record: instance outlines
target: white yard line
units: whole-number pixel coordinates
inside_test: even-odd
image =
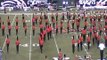
[[[32,46],[32,23],[31,21],[31,26],[30,33],[30,40],[29,44],[30,42],[29,51],[29,60],[31,60],[31,56]],[[31,20],[32,20],[32,14],[31,16]]]
[[[57,53],[59,53],[59,49],[55,36],[54,32],[52,35],[54,39],[55,44],[57,51]],[[49,21],[52,25],[52,23],[49,18]]]
[[[3,51],[5,46],[6,46],[6,41],[7,37],[6,37],[2,47],[2,51]],[[12,27],[15,21],[16,15],[15,15],[11,23],[11,25]]]

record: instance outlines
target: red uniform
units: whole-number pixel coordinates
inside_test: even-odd
[[[17,17],[15,21],[18,23],[18,19]]]
[[[39,24],[41,25],[38,27],[43,28],[44,27],[43,24]]]
[[[24,26],[24,30],[27,30],[27,26]]]
[[[32,28],[34,30],[37,28],[33,25]]]
[[[32,18],[32,22],[34,23],[35,22],[35,18]]]
[[[10,25],[9,24],[8,29],[12,29],[12,26]]]
[[[16,40],[15,44],[18,45],[20,44],[20,41],[18,40]]]
[[[10,39],[8,37],[6,40],[6,44],[10,44]]]
[[[3,29],[5,29],[5,25],[3,23],[2,28]]]
[[[39,44],[43,46],[44,42],[44,40],[40,40],[39,43]]]
[[[19,28],[19,26],[15,26],[15,29],[18,30]]]
[[[76,43],[74,39],[72,39],[72,45],[74,45]]]
[[[84,35],[86,34],[86,30],[84,28],[82,31],[83,36]]]
[[[22,22],[25,23],[25,19],[23,19]]]
[[[58,55],[58,59],[61,60],[62,60],[63,56],[62,52],[59,52]]]

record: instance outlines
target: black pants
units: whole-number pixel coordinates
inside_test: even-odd
[[[1,27],[1,22],[0,24],[0,29]]]
[[[23,22],[23,28],[25,26],[25,22]]]
[[[90,48],[90,42],[86,43],[88,44],[88,51]]]
[[[8,29],[9,35],[11,35],[11,29]]]
[[[102,32],[100,29],[99,35],[101,36]]]
[[[5,34],[5,32],[3,28],[2,30],[2,36],[6,35]]]
[[[95,43],[95,38],[93,36],[92,41],[93,39],[93,46]]]
[[[58,21],[58,16],[56,16],[56,21]]]
[[[46,26],[49,24],[46,22],[45,25]]]
[[[35,30],[33,30],[33,37],[35,34]]]
[[[103,60],[103,52],[105,51],[101,50],[100,51],[100,56],[101,60]]]
[[[74,29],[74,23],[72,23],[72,29]]]
[[[97,42],[97,46],[99,46],[100,41],[98,39]]]
[[[79,48],[80,44],[78,42],[77,49],[79,53]]]
[[[56,30],[56,36],[58,33],[58,27]]]
[[[18,35],[18,29],[16,29],[16,35]]]
[[[9,22],[6,24],[9,25],[11,23]]]
[[[7,54],[9,51],[9,44],[7,44]]]
[[[42,54],[43,51],[43,45],[40,45],[40,50]]]
[[[35,25],[35,22],[32,22],[32,25]]]
[[[85,43],[86,38],[86,34],[83,34],[83,40]]]
[[[27,33],[27,29],[25,29],[25,37]]]
[[[67,27],[67,33],[69,33],[69,27]]]
[[[79,25],[77,25],[77,32],[79,32]]]
[[[19,53],[19,45],[16,45],[16,52]]]
[[[61,26],[60,31],[61,35],[62,34],[62,30],[63,28]]]
[[[83,42],[80,42],[80,47],[82,52],[83,47],[82,46]]]
[[[75,49],[75,45],[73,43],[72,47],[72,51],[74,55]]]
[[[40,27],[40,34],[43,30],[42,27],[41,29]]]
[[[18,22],[16,22],[16,25],[18,25]]]
[[[84,26],[84,29],[87,29],[87,26]]]
[[[90,37],[92,36],[92,32],[89,33]]]

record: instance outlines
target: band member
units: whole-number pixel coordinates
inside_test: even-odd
[[[76,43],[73,35],[72,40],[72,51],[73,55],[75,51],[75,43]]]
[[[58,33],[58,23],[56,21],[56,36]]]
[[[60,32],[62,35],[63,26],[63,22],[61,20],[60,25]]]
[[[1,25],[2,21],[0,16],[0,29],[1,27],[2,23]]]
[[[74,25],[75,21],[73,18],[72,23],[72,29],[74,29]]]
[[[25,22],[25,18],[23,13],[22,18],[23,26],[24,28]]]
[[[89,34],[87,35],[87,39],[88,51],[90,48],[90,41],[91,39]]]
[[[45,22],[45,26],[49,25],[48,24],[48,19],[46,19]]]
[[[43,50],[44,41],[41,35],[40,33],[39,42],[41,52],[42,54]]]
[[[16,52],[19,53],[19,46],[20,42],[18,37],[18,35],[15,43],[16,45]]]
[[[11,35],[11,31],[12,27],[10,23],[9,23],[8,27],[8,31],[9,35]]]
[[[38,21],[38,16],[33,17],[35,18],[35,23],[37,24],[38,23],[37,19]]]
[[[84,24],[84,28],[87,29],[88,24],[87,19],[85,19]]]
[[[68,19],[67,26],[67,33],[69,33],[70,27],[70,23]]]
[[[27,34],[27,27],[26,22],[24,27],[25,37]]]
[[[5,34],[5,26],[3,21],[2,23],[2,36],[6,35]]]
[[[42,23],[41,22],[39,28],[40,26],[40,32],[44,31],[43,30],[43,26],[44,27]]]
[[[10,24],[10,20],[8,15],[7,24],[8,26]]]
[[[35,25],[32,25],[32,29],[33,37],[35,35],[35,31],[36,27]]]
[[[35,21],[34,14],[32,20],[32,25],[35,25]]]
[[[63,59],[63,55],[61,49],[59,49],[58,58],[58,60],[62,60]]]
[[[52,27],[50,23],[49,30],[49,35],[51,39],[52,37]]]
[[[76,20],[77,32],[79,32],[80,20],[80,18],[76,19]]]
[[[56,21],[58,21],[58,13],[56,13]]]
[[[47,35],[48,41],[50,39],[49,34],[50,30],[49,29],[49,25],[46,26]]]
[[[79,35],[78,37],[77,44],[78,42],[77,49],[79,53],[80,47],[80,42],[81,42],[79,38]]]
[[[10,40],[7,34],[6,42],[7,50],[7,54],[9,51]]]
[[[16,31],[16,35],[18,35],[18,31],[19,27],[17,24],[15,27]]]
[[[62,19],[60,19],[64,21],[65,17],[64,18],[64,13],[62,13]]]
[[[18,25],[19,19],[18,21],[18,17],[17,16],[15,22],[16,20],[16,25]]]
[[[46,28],[44,28],[43,33],[44,37],[44,41],[46,41],[46,35],[47,31],[46,33]]]
[[[54,29],[55,27],[55,19],[52,20],[53,26]]]
[[[86,32],[87,34],[85,27],[82,31],[83,40],[85,43],[86,37]]]
[[[80,47],[82,52],[83,46],[82,48],[83,42],[83,37],[81,33],[79,37],[80,43]]]

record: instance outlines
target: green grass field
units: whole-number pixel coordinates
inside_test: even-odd
[[[36,33],[34,37],[32,34],[32,28],[31,23],[32,25],[31,21],[33,14],[26,13],[25,16],[25,18],[27,22],[26,22],[28,27],[27,34],[27,36],[24,35],[24,31],[22,25],[22,13],[18,14],[20,13],[14,13],[13,15],[9,14],[0,14],[1,20],[4,21],[6,26],[7,26],[7,21],[6,23],[7,17],[8,16],[9,16],[11,21],[12,27],[12,32],[11,36],[8,37],[12,40],[11,41],[9,51],[9,53],[6,52],[6,46],[4,42],[5,42],[6,34],[8,34],[7,27],[6,28],[5,32],[5,36],[2,36],[2,32],[0,28],[0,46],[3,50],[3,60],[45,60],[45,56],[48,56],[48,59],[51,60],[52,60],[53,57],[57,57],[58,55],[58,50],[60,47],[64,55],[65,53],[69,58],[70,56],[70,60],[74,60],[75,55],[81,56],[84,57],[82,56],[89,54],[87,55],[91,55],[92,59],[93,60],[98,60],[96,59],[100,58],[100,54],[99,49],[95,46],[92,45],[90,50],[87,50],[87,48],[85,45],[83,51],[78,52],[77,49],[77,47],[75,52],[73,55],[72,51],[71,38],[71,36],[75,35],[75,38],[77,40],[76,36],[77,37],[79,33],[75,32],[70,32],[69,34],[65,33],[56,35],[53,35],[53,38],[49,40],[46,39],[46,41],[43,48],[43,52],[41,55],[39,47],[37,46],[38,42],[39,32],[39,25],[36,25]],[[15,24],[15,20],[18,15],[19,21],[19,34],[18,34],[20,42],[21,42],[19,54],[16,53],[16,48],[15,44],[16,38],[17,37],[16,34],[15,27],[14,29],[16,22]],[[104,57],[107,56],[107,49],[105,49],[104,56]],[[67,22],[64,22],[64,27],[66,30],[66,26]],[[83,21],[81,21],[81,25],[79,26],[83,27]],[[29,45],[26,47],[21,45],[27,45],[25,44]],[[50,14],[49,16],[49,21],[50,19]],[[32,45],[35,44],[35,46]],[[60,16],[59,19],[60,21]],[[60,22],[59,20],[58,22]],[[104,23],[103,21],[102,23]]]

